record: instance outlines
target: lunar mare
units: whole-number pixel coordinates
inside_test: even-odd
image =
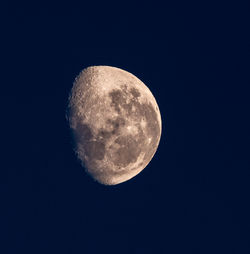
[[[101,184],[110,185],[118,184],[126,181],[137,175],[148,165],[155,153],[159,144],[161,133],[161,118],[159,109],[156,100],[145,84],[132,74],[119,68],[108,66],[92,66],[83,70],[75,80],[69,98],[67,113],[67,117],[73,136],[74,144],[74,148],[78,158],[88,173]]]

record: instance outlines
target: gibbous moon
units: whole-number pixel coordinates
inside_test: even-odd
[[[75,80],[69,98],[67,113],[67,117],[73,136],[75,152],[82,165],[90,176],[101,184],[110,185],[115,185],[126,181],[132,178],[142,171],[148,165],[155,153],[159,144],[161,133],[161,118],[159,109],[156,100],[146,85],[136,77],[130,73],[119,68],[107,66],[92,66],[83,70]]]

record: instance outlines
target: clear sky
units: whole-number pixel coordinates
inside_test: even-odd
[[[2,9],[3,28],[1,33],[3,69],[1,87],[3,148],[0,183],[2,195],[0,232],[2,233],[0,248],[5,250],[0,253],[134,253],[203,253],[249,253],[250,212],[249,207],[249,94],[247,90],[249,79],[249,34],[247,6],[227,3],[185,4],[167,4],[161,7],[155,4],[131,5],[126,2],[118,2],[114,5],[102,6],[97,3],[77,5],[24,4],[20,2]],[[148,86],[157,100],[162,116],[162,135],[160,145],[153,159],[143,172],[128,182],[112,187],[106,187],[92,181],[83,171],[72,150],[70,135],[65,116],[68,94],[75,78],[82,69],[91,65],[109,65],[124,69],[134,74]]]

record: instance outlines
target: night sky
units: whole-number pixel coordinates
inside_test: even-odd
[[[1,111],[2,143],[0,186],[0,245],[1,253],[99,253],[141,254],[154,253],[208,253],[250,253],[250,215],[249,110],[249,94],[247,90],[249,83],[249,8],[246,4],[230,3],[182,3],[159,5],[155,3],[139,5],[119,1],[114,5],[93,3],[77,5],[55,4],[39,5],[36,1],[32,4],[10,4],[1,9],[1,63]],[[68,95],[75,78],[82,69],[92,65],[108,65],[118,67],[133,73],[147,85],[157,100],[162,116],[162,136],[157,152],[150,163],[140,174],[129,181],[115,186],[102,186],[85,174],[72,149],[70,133],[65,117]]]

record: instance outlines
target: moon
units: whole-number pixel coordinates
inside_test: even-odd
[[[78,158],[88,174],[95,180],[100,183],[106,185],[115,185],[126,181],[132,178],[141,172],[149,163],[153,157],[158,147],[160,141],[162,126],[160,111],[154,96],[146,85],[134,75],[126,71],[119,68],[108,66],[92,66],[83,70],[76,78],[70,93],[68,102],[66,115],[73,138],[74,150]]]

